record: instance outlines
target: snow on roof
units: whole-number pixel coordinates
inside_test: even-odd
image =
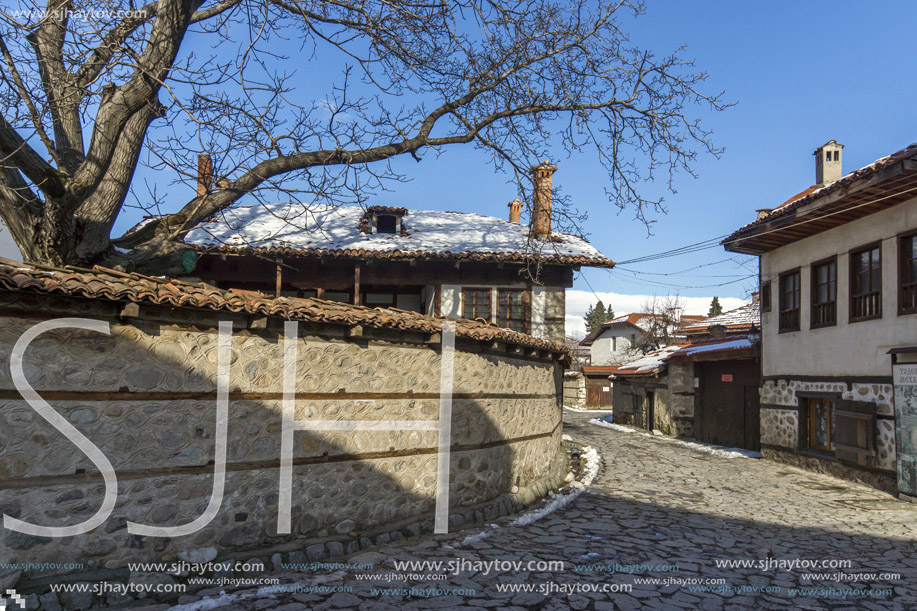
[[[740,336],[713,341],[694,343],[682,347],[676,352],[677,356],[689,356],[703,353],[744,349],[753,347],[752,343],[747,336]]]
[[[704,319],[700,322],[684,327],[684,331],[688,332],[705,330],[710,327],[716,325],[721,325],[728,328],[743,327],[749,327],[753,325],[760,325],[760,302],[754,302],[719,315]]]
[[[315,205],[306,208],[293,202],[231,208],[200,224],[184,237],[187,244],[209,250],[281,251],[297,254],[375,258],[505,259],[522,260],[533,258],[570,265],[614,266],[612,262],[583,238],[555,232],[550,240],[532,240],[527,226],[492,217],[469,213],[409,210],[401,223],[407,234],[367,233],[358,230],[365,211],[362,207]]]
[[[665,365],[665,361],[673,354],[683,347],[683,345],[676,344],[665,346],[652,352],[646,354],[638,359],[620,367],[615,374],[620,375],[633,375],[643,373],[651,373],[660,369]]]

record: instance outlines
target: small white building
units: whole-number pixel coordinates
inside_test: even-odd
[[[660,315],[651,313],[631,313],[605,322],[591,332],[579,343],[583,346],[588,346],[591,351],[591,366],[615,366],[627,364],[643,356],[644,352],[641,348],[647,346],[647,335],[662,335],[658,332]],[[648,339],[658,340],[659,345],[650,347],[654,349],[666,343],[677,343],[685,340],[684,326],[697,323],[703,320],[704,316],[680,315],[678,324],[672,324],[666,333],[668,342],[659,336]]]
[[[863,481],[884,488],[917,495],[917,382],[893,387],[893,368],[917,361],[917,144],[843,176],[841,170],[843,146],[832,140],[816,150],[816,183],[774,209],[759,209],[757,220],[739,229],[723,242],[728,251],[759,255],[762,329],[761,442],[764,456]]]

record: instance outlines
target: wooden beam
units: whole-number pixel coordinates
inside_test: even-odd
[[[323,287],[319,287],[317,288],[316,289],[316,298],[324,300],[325,298],[325,290]]]
[[[354,305],[360,305],[360,286],[361,264],[357,263],[354,268],[354,294],[353,301]]]
[[[276,265],[276,297],[280,297],[281,293],[282,275],[282,265],[278,262]]]

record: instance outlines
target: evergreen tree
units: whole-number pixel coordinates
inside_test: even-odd
[[[606,310],[603,303],[600,299],[594,306],[589,306],[584,317],[587,333],[588,333],[599,327],[602,323],[613,318],[614,314],[612,308],[610,307]]]
[[[711,303],[709,311],[707,316],[710,317],[719,315],[723,313],[723,310],[720,304],[718,297],[714,296]]]

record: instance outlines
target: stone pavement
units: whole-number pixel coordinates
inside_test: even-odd
[[[239,588],[221,600],[195,604],[201,596],[183,598],[189,608],[298,610],[303,609],[568,609],[917,609],[917,507],[867,487],[762,460],[716,458],[664,439],[624,433],[587,424],[590,414],[565,412],[565,430],[577,443],[596,447],[603,456],[603,469],[589,491],[566,507],[526,527],[510,527],[506,518],[498,528],[487,527],[399,542],[341,560],[350,563],[372,563],[372,568],[291,572],[280,570],[264,575],[280,578],[280,589],[297,590],[270,594]],[[439,570],[395,568],[395,561],[444,562]],[[482,561],[521,562],[519,566],[482,565]],[[746,563],[739,567],[718,567],[723,560]],[[837,561],[850,563],[842,569],[833,568]],[[822,563],[818,568],[804,568],[810,562]],[[849,576],[838,582],[839,571]]]

